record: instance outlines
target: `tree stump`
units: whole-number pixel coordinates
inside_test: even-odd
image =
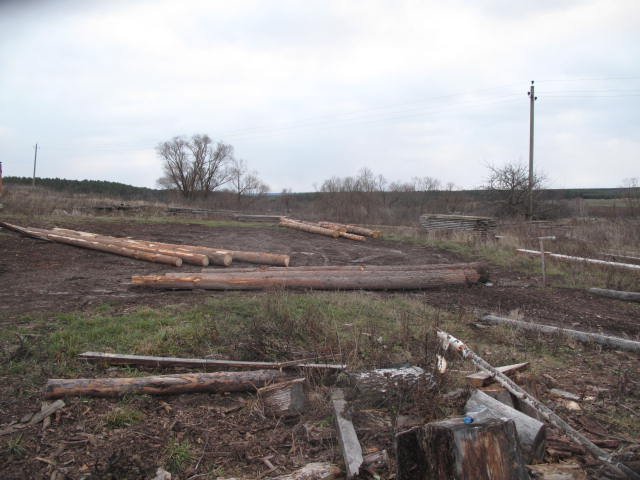
[[[275,417],[294,417],[302,413],[305,408],[306,398],[304,388],[305,378],[298,378],[290,381],[279,383],[260,388],[258,392],[265,409],[265,413]]]
[[[463,418],[458,417],[432,423],[396,434],[397,480],[529,480],[516,435],[515,425],[513,420],[489,418],[470,424],[465,424]]]

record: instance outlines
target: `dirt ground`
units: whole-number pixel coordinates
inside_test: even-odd
[[[253,479],[287,472],[304,462],[329,460],[341,465],[341,457],[332,428],[321,420],[332,415],[328,405],[319,398],[326,392],[319,378],[308,413],[293,423],[266,417],[253,404],[252,395],[183,395],[159,400],[144,396],[126,399],[125,406],[115,407],[113,400],[72,401],[52,418],[52,428],[37,428],[25,435],[37,455],[27,461],[12,460],[0,469],[1,478],[97,479],[152,478],[156,467],[148,462],[171,439],[186,439],[203,456],[179,478],[216,478],[204,475],[199,466],[215,459],[216,476],[224,477],[245,470]],[[108,302],[117,310],[138,306],[157,306],[204,302],[206,298],[225,292],[181,291],[158,292],[131,287],[131,275],[167,272],[170,267],[28,238],[0,229],[0,326],[16,323],[30,314],[55,314],[89,310]],[[459,262],[463,259],[442,250],[378,239],[364,244],[271,227],[211,227],[195,224],[149,224],[89,221],[59,226],[106,234],[175,243],[193,244],[240,250],[256,250],[290,254],[292,265],[403,265]],[[595,297],[577,289],[539,289],[537,279],[489,265],[492,284],[442,289],[404,295],[420,295],[427,303],[451,311],[466,309],[503,314],[517,310],[525,319],[572,328],[609,333],[640,341],[640,305]],[[593,359],[578,358],[573,366],[553,372],[554,387],[579,389],[585,395],[600,396],[604,390],[639,397],[637,377],[620,386],[616,376],[594,384],[583,376],[591,369],[605,369],[607,362],[615,361],[619,368],[638,371],[638,355],[609,352],[593,365]],[[364,443],[392,450],[392,431],[397,427],[382,409],[359,412],[353,419]],[[131,428],[115,428],[105,434],[102,427],[110,412],[127,406],[145,412],[146,420]],[[33,410],[34,403],[24,406],[4,397],[0,401],[0,425],[4,426]],[[607,428],[593,421],[584,429],[596,439],[608,439]],[[635,446],[629,458],[639,459],[638,441],[619,433],[618,444]],[[556,459],[570,457],[558,446]],[[198,267],[183,265],[182,271],[201,271]],[[269,463],[277,467],[270,472]]]
[[[221,295],[217,292],[179,291],[158,293],[130,286],[131,275],[165,273],[170,267],[23,237],[14,233],[0,230],[0,317],[2,322],[10,322],[22,315],[41,312],[81,310],[105,302],[122,306],[171,304],[180,301],[198,301],[209,295]],[[85,231],[172,243],[192,244],[231,249],[285,253],[291,256],[291,266],[316,265],[410,265],[459,262],[463,260],[448,252],[400,242],[377,240],[364,243],[328,239],[320,236],[272,227],[256,228],[219,227],[213,228],[201,225],[86,222],[81,226]],[[481,312],[507,313],[517,309],[526,318],[541,323],[555,324],[565,327],[623,335],[633,339],[640,339],[640,305],[615,301],[614,309],[610,300],[572,289],[540,289],[538,278],[528,278],[503,268],[490,267],[492,286],[457,289],[442,289],[422,293],[430,304],[445,308],[474,308]],[[181,271],[201,271],[198,267],[183,264]],[[78,228],[75,224],[55,225]],[[36,225],[49,228],[54,225]]]

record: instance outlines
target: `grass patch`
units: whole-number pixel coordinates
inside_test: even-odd
[[[6,441],[5,448],[6,454],[14,459],[18,460],[26,456],[27,452],[23,439],[23,434],[16,435],[18,436],[10,438]]]
[[[166,456],[166,468],[172,472],[181,472],[194,460],[194,455],[191,444],[188,440],[181,441],[171,440],[167,447]]]
[[[145,418],[145,414],[142,412],[128,406],[124,406],[122,407],[117,407],[106,414],[104,420],[105,424],[108,428],[113,429],[128,427],[140,422]]]

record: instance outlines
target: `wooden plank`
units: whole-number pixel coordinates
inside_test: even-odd
[[[84,352],[78,357],[96,363],[102,363],[112,365],[126,365],[143,366],[159,368],[164,367],[177,367],[211,369],[243,368],[252,369],[281,369],[296,368],[338,370],[344,370],[347,365],[339,364],[309,363],[310,359],[305,359],[280,362],[264,362],[229,360],[151,356],[146,356],[100,352]]]
[[[362,449],[360,444],[353,424],[345,415],[347,403],[344,397],[344,393],[341,389],[337,389],[331,392],[331,399],[334,410],[339,444],[344,458],[346,469],[346,478],[350,479],[358,476],[363,460]]]
[[[488,372],[480,371],[466,376],[468,382],[471,386],[478,387],[486,386],[494,382],[494,375]],[[529,364],[527,361],[523,363],[520,363],[496,367],[496,370],[506,375],[512,374],[516,372],[524,370],[528,368]]]

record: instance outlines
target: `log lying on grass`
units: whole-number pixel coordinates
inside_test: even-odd
[[[477,267],[467,265],[453,268],[439,267],[435,269],[426,268],[421,270],[402,271],[396,270],[358,270],[304,271],[304,268],[295,268],[248,272],[238,272],[228,271],[184,274],[186,276],[162,275],[132,276],[132,285],[169,289],[251,290],[258,290],[274,288],[331,290],[412,290],[454,285],[464,285],[478,283],[483,277]]]
[[[340,232],[336,230],[326,228],[288,219],[283,217],[280,221],[279,225],[285,227],[298,230],[322,235],[327,236],[334,238],[338,238],[340,236]]]
[[[99,352],[85,352],[78,355],[79,358],[96,363],[110,365],[122,365],[139,366],[155,368],[170,367],[213,369],[243,368],[254,369],[293,369],[297,368],[304,369],[331,370],[340,371],[346,369],[346,364],[310,363],[310,359],[306,359],[277,362],[244,361],[234,360],[187,358],[148,356]]]
[[[640,302],[640,292],[634,292],[611,290],[607,289],[595,288],[589,288],[588,291],[593,294],[605,297],[628,301]]]
[[[424,426],[401,432],[396,435],[397,480],[426,480],[463,479],[486,480],[529,480],[529,478],[517,439],[514,421],[506,419],[488,418],[468,425],[459,417],[430,423]]]
[[[545,256],[561,260],[605,266],[610,267],[626,269],[640,271],[640,265],[615,262],[601,260],[582,257],[571,256],[567,255],[549,252],[545,252]],[[541,255],[541,252],[537,250],[520,249],[516,249],[517,252],[532,255]]]
[[[253,370],[255,371],[233,372],[198,373],[125,378],[67,379],[49,379],[45,388],[45,398],[51,399],[72,396],[116,397],[128,394],[146,394],[159,395],[204,392],[217,393],[226,392],[251,391],[271,383],[286,380],[286,374],[277,370]]]
[[[482,322],[499,325],[510,325],[517,328],[548,334],[560,334],[584,343],[595,343],[613,348],[636,352],[640,352],[640,342],[612,336],[574,330],[511,319],[487,314],[479,318]]]
[[[465,406],[465,411],[469,416],[473,412],[478,412],[486,409],[487,413],[482,416],[488,415],[495,418],[506,418],[514,421],[518,438],[526,463],[536,463],[543,460],[545,451],[546,429],[543,423],[493,398],[482,391],[476,390],[468,400]]]

